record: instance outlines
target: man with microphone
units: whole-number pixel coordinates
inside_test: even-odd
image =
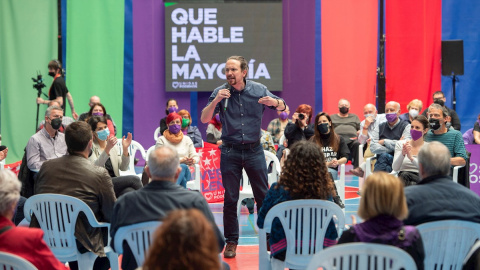
[[[227,83],[217,87],[209,98],[209,102],[202,112],[201,120],[204,124],[210,121],[215,114],[219,113],[222,126],[221,160],[220,164],[223,185],[225,189],[224,206],[224,234],[227,244],[224,253],[224,258],[232,258],[236,256],[236,251],[239,235],[239,227],[237,213],[237,204],[239,196],[240,182],[242,175],[242,169],[245,169],[249,179],[257,205],[257,211],[261,208],[265,195],[268,190],[267,171],[263,149],[260,143],[262,118],[265,107],[281,111],[285,110],[286,106],[285,101],[275,96],[262,84],[246,79],[248,71],[248,64],[243,56],[232,56],[227,59],[225,70]]]

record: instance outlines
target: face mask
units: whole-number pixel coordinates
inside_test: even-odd
[[[168,109],[169,114],[170,113],[177,112],[177,108],[175,107],[171,107],[169,108]]]
[[[349,112],[349,108],[347,107],[342,107],[340,108],[339,109],[340,113],[345,114]]]
[[[170,133],[175,134],[176,134],[181,130],[181,126],[177,124],[173,124],[175,125],[170,125],[169,128]]]
[[[420,112],[414,109],[410,109],[412,110],[409,110],[409,115],[413,118],[417,116],[418,116],[419,113]]]
[[[439,119],[430,118],[429,121],[430,128],[433,130],[438,130],[441,126]]]
[[[220,122],[220,117],[217,113],[217,115],[215,115],[215,118],[217,122]]]
[[[288,113],[284,112],[281,112],[279,116],[280,119],[282,120],[286,120],[288,117]]]
[[[54,130],[58,130],[60,127],[62,123],[62,119],[58,118],[54,118],[56,119],[51,119],[51,125]]]
[[[107,129],[103,129],[105,130],[98,131],[96,132],[99,139],[99,140],[104,141],[107,139],[110,134],[109,130]]]
[[[55,73],[53,72],[49,72],[48,75],[52,77],[56,76],[55,75]]]
[[[423,136],[423,132],[421,131],[416,130],[412,129],[410,130],[411,138],[415,141],[422,137]]]
[[[435,103],[443,107],[444,106],[444,102],[443,99],[434,99],[434,103]]]
[[[181,124],[182,129],[186,128],[186,126],[187,128],[190,122],[190,120],[188,119],[183,118],[182,121],[182,126]]]
[[[373,114],[365,114],[364,117],[366,118],[370,117],[375,118],[375,115]]]
[[[328,123],[324,123],[317,125],[317,130],[322,134],[327,134],[329,130],[329,126]]]
[[[91,114],[94,116],[101,116],[105,115],[101,112],[96,112]]]
[[[390,123],[392,123],[396,121],[397,119],[397,114],[395,113],[387,113],[386,116],[387,121]]]

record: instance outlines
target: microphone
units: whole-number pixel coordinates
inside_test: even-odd
[[[228,97],[225,101],[224,111],[225,110],[226,111],[227,110],[229,98]],[[226,85],[228,85],[228,89],[231,94],[231,88],[232,86],[228,84]]]

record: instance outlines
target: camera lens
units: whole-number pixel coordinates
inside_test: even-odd
[[[298,113],[298,117],[300,120],[304,120],[305,119],[305,115],[300,113],[299,115]]]

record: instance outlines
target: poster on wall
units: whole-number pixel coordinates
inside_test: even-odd
[[[282,52],[282,2],[216,3],[184,3],[165,3],[165,59],[166,91],[203,91],[210,92],[225,82],[225,76],[224,69],[226,60],[229,56],[236,55],[244,56],[248,62],[249,68],[247,78],[266,85],[270,91],[282,91],[282,65],[283,61]]]

